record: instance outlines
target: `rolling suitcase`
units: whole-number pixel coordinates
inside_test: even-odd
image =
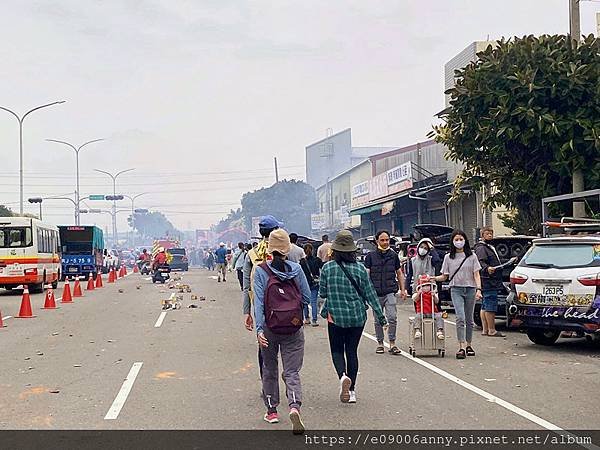
[[[430,282],[431,290],[431,314],[425,313],[423,306],[423,295],[419,295],[420,309],[422,317],[421,322],[421,338],[415,338],[415,326],[417,317],[409,316],[409,353],[415,358],[417,350],[422,351],[433,352],[437,351],[439,356],[445,357],[445,339],[438,339],[435,319],[435,298],[437,295],[437,285]]]

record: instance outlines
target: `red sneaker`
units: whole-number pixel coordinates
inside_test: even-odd
[[[275,423],[279,423],[279,417],[277,412],[271,413],[266,412],[264,416],[264,420],[269,423],[273,424]]]

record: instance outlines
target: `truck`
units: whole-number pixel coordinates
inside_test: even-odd
[[[67,277],[73,277],[77,276],[86,278],[91,274],[95,278],[98,272],[102,270],[103,264],[104,241],[102,230],[96,226],[82,226],[67,225],[58,227],[62,249],[62,262],[61,279],[63,280]]]

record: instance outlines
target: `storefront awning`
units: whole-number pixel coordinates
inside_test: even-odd
[[[410,190],[402,192],[378,199],[374,202],[371,202],[363,206],[358,207],[354,209],[349,210],[349,215],[361,215],[366,214],[377,211],[381,211],[385,203],[404,197],[409,196]]]

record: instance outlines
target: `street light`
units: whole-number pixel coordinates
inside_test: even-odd
[[[68,197],[47,197],[39,200],[52,200],[57,199],[70,201],[74,205],[75,211],[79,210],[78,206],[80,202],[89,198],[87,196],[80,199],[79,198],[79,203],[74,200]],[[41,210],[41,204],[40,206],[40,212]],[[28,200],[31,202],[32,199]]]
[[[113,227],[113,233],[114,245],[118,244],[117,243],[117,235],[116,212],[116,202],[117,198],[116,191],[116,180],[118,176],[127,172],[135,170],[134,168],[123,170],[113,175],[109,172],[98,169],[93,169],[96,171],[107,175],[111,177],[113,181],[113,195],[111,198],[113,201],[112,211],[113,211],[112,217]]]
[[[35,111],[40,109],[58,104],[66,103],[64,101],[58,101],[38,106],[28,111],[21,117],[13,111],[7,108],[0,106],[0,109],[10,113],[18,120],[19,124],[19,144],[20,154],[19,152],[20,167],[19,171],[20,175],[20,215],[23,215],[23,159],[23,122],[26,117],[31,113]]]
[[[131,215],[132,221],[131,225],[132,229],[132,248],[135,248],[135,237],[134,218],[134,214],[135,210],[134,205],[135,200],[140,196],[148,194],[149,193],[145,192],[143,193],[137,194],[133,196],[122,194],[126,197],[131,200]]]
[[[42,205],[43,199],[40,197],[36,197],[32,198],[29,198],[28,201],[30,203],[39,203],[39,219],[42,220]]]
[[[46,139],[46,141],[58,143],[66,145],[70,147],[75,151],[76,155],[76,199],[75,224],[78,225],[80,224],[79,209],[79,204],[80,202],[79,198],[80,194],[79,177],[79,151],[84,147],[89,144],[105,140],[103,139],[97,139],[86,142],[78,147],[64,141],[52,139]]]

